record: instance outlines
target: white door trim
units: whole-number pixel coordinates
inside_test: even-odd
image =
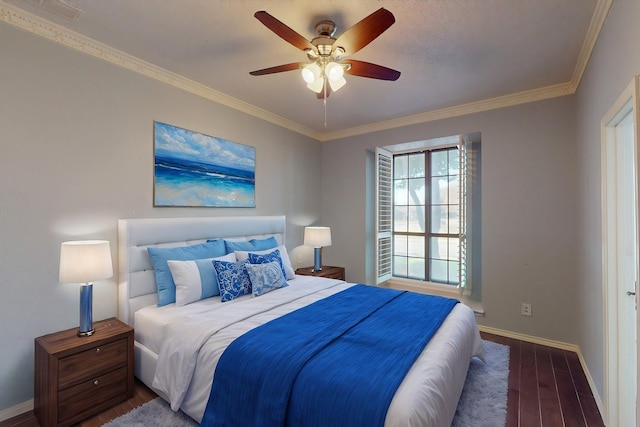
[[[615,257],[610,258],[608,254],[615,254],[616,249],[609,245],[609,234],[616,230],[611,230],[608,215],[608,203],[612,203],[613,199],[612,194],[615,189],[608,186],[608,170],[615,166],[612,157],[612,151],[609,142],[614,139],[615,128],[618,123],[632,111],[633,116],[634,138],[634,167],[638,172],[638,151],[639,147],[638,130],[640,110],[639,105],[640,76],[636,76],[626,88],[603,118],[601,122],[601,199],[602,221],[602,288],[604,331],[604,401],[605,411],[602,415],[607,425],[617,425],[618,416],[617,405],[618,376],[617,371],[617,352],[618,344],[616,311],[608,309],[616,300],[616,286],[609,286],[615,278]],[[640,243],[640,233],[636,232],[636,246]],[[640,387],[636,396],[636,408],[638,408]],[[636,425],[640,425],[640,420],[636,411]],[[636,186],[636,202],[638,199],[638,186]],[[638,205],[635,212],[638,213]]]

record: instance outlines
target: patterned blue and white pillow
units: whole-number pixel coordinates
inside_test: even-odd
[[[288,286],[283,274],[281,264],[275,261],[259,264],[247,264],[246,269],[250,278],[252,286],[252,293],[254,297],[262,295],[276,289]]]
[[[212,261],[218,277],[218,284],[222,302],[226,302],[243,295],[252,293],[251,282],[245,266],[249,263],[248,260],[236,262],[229,262],[214,260]]]
[[[217,260],[231,262],[236,262],[235,254],[228,254],[220,257],[185,261],[171,260],[166,261],[170,269],[176,288],[176,306],[183,306],[199,300],[215,296],[220,294],[218,283],[217,274],[213,265],[212,260]]]
[[[277,249],[265,254],[259,254],[251,252],[248,253],[248,259],[251,264],[261,264],[271,262],[277,262],[282,270],[283,277],[286,277],[286,272],[280,255],[280,251]]]
[[[290,280],[295,279],[295,273],[293,268],[286,248],[283,244],[275,248],[259,251],[242,251],[236,250],[234,252],[238,261],[248,259],[248,253],[265,254],[278,250],[280,251],[280,256],[285,272],[285,279]]]

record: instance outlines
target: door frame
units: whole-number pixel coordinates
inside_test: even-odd
[[[602,262],[603,292],[604,348],[604,383],[605,413],[603,417],[608,425],[617,425],[618,417],[617,404],[618,381],[617,368],[617,359],[618,339],[616,326],[617,320],[615,306],[617,295],[617,286],[610,284],[615,278],[615,260],[608,256],[611,253],[615,254],[615,250],[611,250],[608,239],[611,225],[607,216],[608,206],[612,199],[610,195],[611,189],[607,187],[607,182],[608,171],[613,167],[611,163],[611,149],[610,142],[615,139],[615,128],[630,112],[633,116],[634,140],[634,166],[636,182],[636,237],[636,247],[640,249],[640,223],[638,213],[638,193],[639,189],[638,180],[639,173],[638,166],[639,134],[638,130],[640,110],[639,100],[640,76],[635,76],[601,121],[601,198],[602,220]],[[636,313],[636,355],[636,370],[639,374],[638,363],[640,352],[638,347],[640,330],[640,316]],[[636,376],[636,425],[640,425],[638,414],[640,390],[638,378]],[[636,262],[636,277],[640,277],[638,269],[640,262]],[[636,305],[638,301],[638,295],[636,295]]]

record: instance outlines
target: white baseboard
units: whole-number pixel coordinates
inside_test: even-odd
[[[477,325],[480,331],[492,334],[515,339],[554,348],[575,352],[578,356],[581,365],[586,377],[592,393],[603,419],[605,414],[603,402],[599,394],[581,351],[577,345],[537,337],[498,329],[481,325]]]
[[[22,414],[32,411],[34,408],[34,401],[32,398],[31,400],[24,402],[9,408],[3,409],[5,410],[0,410],[0,422],[4,421]]]

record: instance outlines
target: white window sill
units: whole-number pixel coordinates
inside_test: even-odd
[[[485,312],[481,301],[472,300],[465,296],[461,289],[456,286],[450,285],[445,285],[432,282],[427,282],[409,279],[399,278],[395,277],[379,285],[385,287],[393,289],[404,290],[425,294],[442,296],[452,298],[458,299],[463,303],[471,308],[477,316],[484,316]]]

